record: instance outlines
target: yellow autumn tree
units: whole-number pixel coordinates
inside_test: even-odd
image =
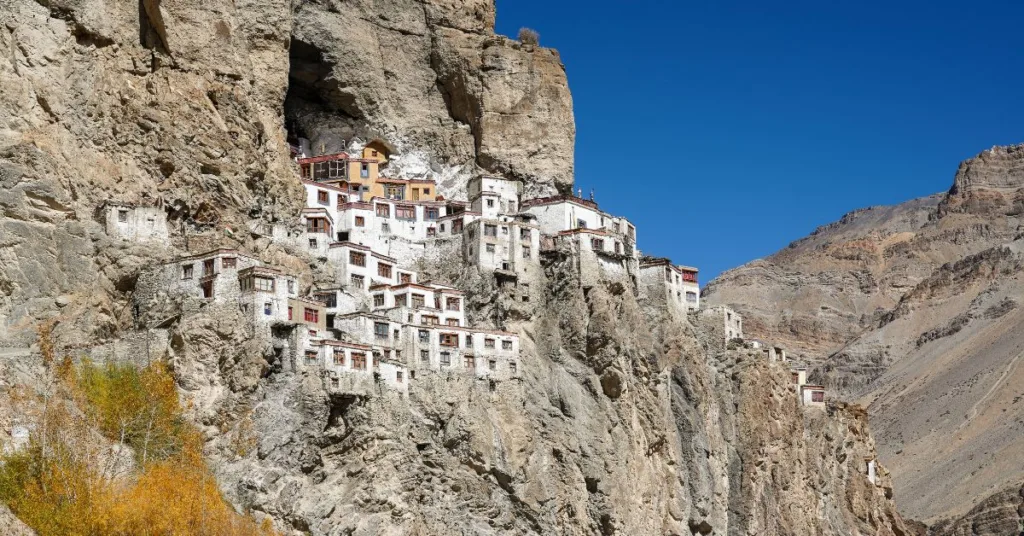
[[[269,521],[258,523],[250,516],[239,514],[223,499],[215,480],[202,458],[202,435],[183,418],[172,373],[164,362],[155,363],[140,370],[131,365],[97,365],[85,360],[76,366],[68,359],[56,359],[47,327],[40,331],[44,359],[51,381],[39,399],[42,409],[27,449],[0,458],[0,498],[18,517],[41,536],[143,535],[160,536],[275,536]]]

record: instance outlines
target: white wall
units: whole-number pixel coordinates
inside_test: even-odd
[[[128,205],[108,204],[105,208],[105,230],[108,235],[115,236],[128,240],[140,241],[159,241],[168,239],[168,231],[166,215],[159,207],[137,207]]]

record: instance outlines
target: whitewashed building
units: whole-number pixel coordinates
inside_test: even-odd
[[[370,288],[371,311],[398,322],[428,325],[440,325],[461,327],[466,325],[465,316],[464,293],[452,287],[428,283],[423,285],[412,283],[406,283],[399,285],[379,285]]]
[[[691,311],[699,310],[699,285],[697,280],[698,270],[690,267],[673,265],[668,258],[644,258],[639,264],[639,282],[641,294],[652,303],[665,303],[670,311],[679,316]]]
[[[533,218],[543,235],[554,237],[554,244],[566,244],[580,255],[580,275],[584,285],[591,285],[600,280],[621,280],[635,283],[639,270],[639,252],[636,246],[636,228],[624,218],[612,216],[600,210],[596,202],[569,195],[547,197],[523,200],[521,212]]]
[[[238,275],[239,270],[261,265],[257,259],[230,249],[219,249],[208,252],[180,258],[142,272],[136,285],[135,302],[158,294],[175,295],[200,299],[216,303],[228,302],[233,303],[237,301],[241,292]]]
[[[790,369],[791,377],[791,382],[797,392],[798,392],[802,386],[807,384],[807,369],[804,367],[794,367]]]
[[[636,248],[636,227],[623,217],[612,216],[600,210],[596,202],[569,195],[563,195],[525,200],[522,205],[522,211],[534,216],[542,232],[549,235],[555,235],[562,231],[582,229],[602,230],[610,234],[609,241],[613,250],[618,251],[623,255],[639,260],[639,253]]]
[[[167,218],[162,208],[158,204],[150,206],[123,202],[107,201],[100,207],[104,218],[105,231],[108,235],[130,240],[143,242],[148,241],[165,241],[168,237]]]
[[[494,218],[475,218],[463,228],[463,258],[469,263],[488,270],[505,272],[521,276],[537,274],[540,269],[539,255],[541,236],[539,227],[531,222],[506,216],[498,216]]]
[[[723,338],[725,343],[733,339],[743,339],[743,333],[742,316],[730,308],[725,306],[716,306],[702,310],[700,316],[702,320],[712,333],[716,333]]]
[[[810,407],[825,408],[825,386],[805,384],[800,387],[799,389],[801,404],[806,407]]]
[[[498,177],[477,176],[471,179],[468,184],[468,196],[470,204],[469,210],[479,214],[483,217],[493,219],[501,215],[507,215],[512,216],[518,213],[521,207],[520,203],[523,187],[522,182]]]
[[[334,242],[328,249],[327,258],[335,263],[336,271],[336,282],[354,291],[368,291],[372,285],[391,285],[415,282],[416,274],[412,271],[399,268],[397,259],[373,251],[370,247],[349,242]]]
[[[322,367],[329,391],[351,392],[356,391],[371,391],[375,383],[380,382],[384,387],[404,394],[408,392],[409,375],[407,367],[368,345],[342,341],[328,340],[322,342],[316,360],[317,366]]]

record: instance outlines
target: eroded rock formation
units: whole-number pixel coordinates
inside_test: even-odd
[[[403,151],[423,151],[418,162],[398,162],[416,170],[431,170],[442,179],[442,186],[454,191],[477,169],[525,181],[528,193],[539,196],[572,187],[575,131],[570,94],[563,64],[554,50],[523,44],[494,34],[495,4],[490,0],[391,0],[383,2],[304,2],[296,5],[293,34],[291,87],[287,104],[288,121],[311,142],[315,151],[339,151],[352,136],[383,136]]]
[[[978,501],[997,490],[1018,487],[1024,471],[1024,442],[1020,433],[1024,409],[1020,402],[1022,323],[1020,297],[1024,291],[1019,200],[1024,190],[1024,150],[1018,146],[993,148],[961,164],[949,193],[897,205],[855,212],[770,257],[726,273],[708,287],[708,302],[729,302],[745,314],[747,332],[752,335],[789,337],[817,368],[811,376],[826,383],[835,394],[868,405],[883,462],[892,470],[901,511],[908,517],[930,523],[960,516],[984,518],[984,507],[969,513]],[[799,344],[817,338],[819,345]]]

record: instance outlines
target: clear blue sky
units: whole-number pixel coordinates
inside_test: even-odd
[[[576,180],[587,196],[592,187],[602,208],[636,222],[642,251],[700,267],[702,283],[725,270],[771,253],[855,208],[896,203],[948,189],[959,162],[992,146],[1024,142],[1024,29],[1024,1],[962,2],[793,2],[734,1],[730,2],[497,0],[498,33],[514,36],[522,25],[538,30],[542,45],[558,49],[566,66],[574,101],[577,129]]]

